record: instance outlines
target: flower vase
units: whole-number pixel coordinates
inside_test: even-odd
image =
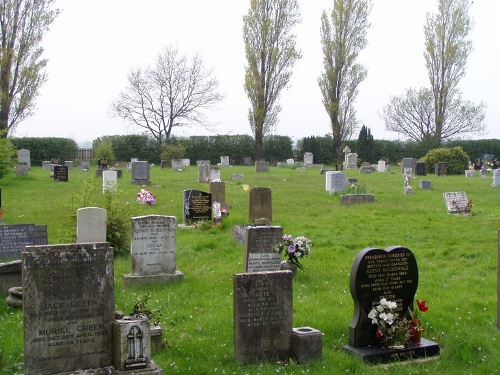
[[[411,322],[412,333],[411,340],[412,343],[420,344],[421,340],[421,319],[412,319]]]
[[[297,265],[293,263],[289,260],[284,260],[286,261],[282,261],[280,267],[281,270],[290,270],[292,273],[292,278],[296,278],[295,277],[297,273]]]

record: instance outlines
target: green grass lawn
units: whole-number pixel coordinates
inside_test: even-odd
[[[325,191],[325,178],[316,167],[303,171],[287,168],[271,168],[270,173],[255,173],[253,167],[236,166],[221,169],[221,177],[226,183],[226,202],[230,205],[229,214],[221,227],[209,229],[177,229],[177,268],[185,274],[183,283],[160,286],[122,288],[122,275],[131,272],[129,255],[115,257],[115,308],[128,313],[139,296],[151,293],[150,306],[161,310],[165,349],[154,353],[153,358],[168,374],[453,374],[500,374],[500,337],[497,325],[497,275],[498,231],[500,227],[500,188],[491,188],[492,178],[467,178],[463,176],[417,176],[411,184],[416,194],[403,195],[403,175],[393,167],[394,173],[359,174],[357,170],[345,171],[350,178],[356,178],[375,198],[375,204],[341,206],[339,194],[331,195]],[[232,274],[244,272],[244,246],[235,242],[232,232],[233,225],[248,223],[248,192],[243,189],[243,183],[253,187],[271,187],[273,203],[273,224],[283,226],[285,233],[295,236],[304,235],[313,241],[312,255],[302,262],[308,269],[294,278],[294,327],[310,326],[323,332],[323,359],[308,364],[272,363],[240,366],[233,358]],[[353,304],[349,289],[349,276],[352,263],[358,252],[367,247],[385,248],[394,245],[406,246],[415,254],[419,269],[419,286],[416,298],[426,300],[430,310],[422,315],[426,331],[422,336],[440,344],[441,356],[432,362],[370,366],[344,354],[341,347],[348,343],[348,328],[353,312]],[[95,172],[70,171],[69,182],[54,182],[47,171],[35,166],[24,179],[11,174],[0,180],[6,224],[30,223],[47,225],[49,244],[73,242],[76,229],[69,219],[75,207],[75,197],[82,194],[85,178]],[[135,200],[140,187],[130,184],[130,174],[125,169],[119,183],[119,196],[122,203],[130,206],[133,216],[150,214],[171,215],[182,221],[182,191],[187,188],[208,191],[208,184],[198,184],[197,167],[191,166],[181,173],[153,166],[151,171],[152,191],[158,198],[155,206],[140,205]],[[23,335],[22,312],[0,303],[0,374],[23,374]],[[442,192],[465,191],[473,204],[471,216],[447,215]],[[89,206],[103,207],[104,198],[99,187],[91,196]],[[417,185],[420,179],[431,180],[432,190],[420,190]],[[231,173],[245,174],[243,181],[231,180]]]

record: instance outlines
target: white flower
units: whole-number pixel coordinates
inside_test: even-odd
[[[387,315],[385,312],[382,312],[379,316],[379,318],[383,320],[383,321],[387,321],[388,316]]]
[[[387,316],[387,320],[386,320],[389,325],[392,325],[394,317],[395,316],[391,313],[388,313]]]
[[[385,310],[383,306],[382,305],[378,305],[377,308],[377,309],[379,312],[383,312]]]
[[[384,298],[383,297],[380,301],[380,305],[385,306],[387,304],[387,300]]]
[[[368,318],[371,319],[375,319],[377,316],[377,311],[374,309],[372,309],[368,315]]]

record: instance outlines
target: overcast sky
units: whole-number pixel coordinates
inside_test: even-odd
[[[110,117],[110,104],[126,86],[126,75],[133,68],[152,65],[159,51],[169,44],[177,45],[180,52],[190,54],[200,52],[208,66],[213,67],[225,98],[217,110],[206,113],[215,127],[209,132],[198,127],[174,129],[175,135],[251,134],[247,119],[249,103],[243,88],[245,58],[242,34],[242,18],[248,9],[250,0],[143,0],[139,2],[135,0],[58,0],[56,5],[63,10],[44,39],[44,55],[49,61],[47,69],[48,80],[41,90],[34,116],[19,124],[15,136],[39,137],[43,136],[68,137],[82,145],[104,135],[141,133],[142,129],[131,127],[118,118]],[[402,95],[408,87],[418,88],[429,85],[423,54],[424,45],[423,34],[426,13],[437,9],[437,0],[375,0],[370,17],[371,28],[368,33],[368,46],[360,56],[361,62],[368,70],[368,76],[359,87],[360,93],[355,105],[360,123],[369,127],[375,139],[397,139],[399,134],[386,131],[379,114],[392,97]],[[320,18],[322,11],[333,8],[333,0],[299,0],[302,22],[295,30],[303,58],[296,63],[289,90],[282,92],[280,103],[282,107],[276,133],[299,139],[306,136],[327,134],[331,132],[328,118],[322,104],[317,79],[322,70],[322,55],[320,43]],[[464,99],[486,103],[486,122],[489,132],[480,138],[500,138],[499,42],[500,28],[499,24],[500,0],[475,0],[469,12],[476,23],[470,35],[474,48],[468,60],[467,74],[460,84]]]

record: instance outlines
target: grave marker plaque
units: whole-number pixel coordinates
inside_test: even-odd
[[[196,190],[184,190],[183,193],[184,210],[183,211],[183,222],[187,223],[195,221],[208,221],[212,220],[212,199],[211,194],[202,191]]]
[[[234,353],[237,361],[241,363],[250,363],[260,361],[288,360],[291,356],[291,342],[293,329],[292,312],[293,304],[292,281],[292,271],[277,271],[275,272],[234,274],[233,279],[233,312],[234,334]]]
[[[36,246],[28,246],[22,254],[23,276],[23,313],[24,329],[25,375],[45,375],[73,371],[79,369],[100,368],[113,365],[113,341],[114,301],[113,250],[107,242],[94,244],[79,244]]]
[[[448,213],[464,213],[465,210],[469,202],[465,191],[461,191],[459,192],[447,192],[443,193],[443,196]]]
[[[275,247],[281,242],[283,234],[283,228],[279,226],[256,226],[254,227],[247,227],[245,238],[245,272],[256,272],[275,271],[280,269],[281,255]]]
[[[25,246],[36,245],[45,245],[48,243],[47,234],[47,229],[46,225],[24,224],[16,224],[14,225],[0,225],[0,260],[13,259],[20,259],[22,251],[23,251]]]
[[[66,166],[55,165],[54,167],[53,174],[54,181],[58,181],[57,182],[61,181],[66,182],[69,180],[68,171],[68,167]]]

